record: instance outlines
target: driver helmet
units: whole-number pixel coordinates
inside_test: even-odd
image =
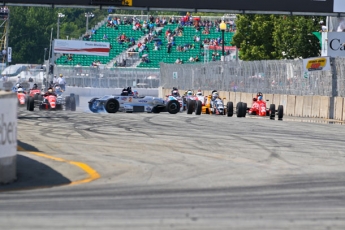
[[[202,96],[202,92],[200,91],[198,91],[196,95],[198,96]]]
[[[61,90],[60,85],[56,85],[55,88],[55,90]]]
[[[17,88],[21,87],[19,83],[17,83],[16,85],[16,89]]]
[[[24,92],[22,88],[18,88],[17,92],[19,93],[23,93]]]
[[[39,86],[35,83],[33,86],[33,89],[37,89],[38,87]]]
[[[191,90],[188,90],[187,93],[188,96],[192,96],[193,94]]]
[[[213,91],[212,96],[216,98],[216,97],[220,97],[219,96],[218,92],[214,92]]]
[[[53,93],[53,89],[51,88],[49,88],[48,91],[48,93]]]
[[[178,91],[176,90],[175,89],[172,93],[173,96],[178,96]]]
[[[260,92],[258,92],[257,95],[258,100],[262,100],[263,96],[264,95]]]
[[[137,97],[139,96],[138,91],[136,90],[134,90],[133,93],[134,96]]]

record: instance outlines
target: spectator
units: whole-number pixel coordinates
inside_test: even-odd
[[[65,91],[65,87],[66,83],[65,79],[64,79],[62,74],[60,74],[60,76],[58,80],[57,79],[58,83],[63,91]]]

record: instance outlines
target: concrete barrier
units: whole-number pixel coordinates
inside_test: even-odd
[[[272,101],[274,105],[275,103],[276,109],[277,109],[280,104],[280,100],[281,96],[280,94],[273,94],[273,98]]]
[[[304,97],[302,96],[296,96],[295,99],[295,111],[294,116],[302,117],[303,115],[303,101]]]
[[[229,100],[230,102],[229,98],[230,100],[229,92],[227,91],[219,91],[219,95],[221,99],[225,98],[223,101],[225,105],[226,105]]]
[[[294,95],[288,95],[287,98],[287,103],[285,108],[284,109],[286,115],[291,116],[295,116],[295,112],[296,100],[296,96]]]
[[[335,97],[335,109],[334,113],[335,117],[334,118],[338,120],[343,120],[343,112],[344,106],[343,108],[344,98],[340,97]]]
[[[234,103],[236,99],[236,94],[237,93],[230,91],[229,95],[230,99],[228,99]]]
[[[121,94],[123,88],[92,88],[84,87],[86,88],[80,87],[66,87],[66,92],[64,93],[68,94],[72,93],[77,94],[81,96],[99,96],[115,94]],[[140,95],[149,96],[153,96],[158,97],[159,91],[158,93],[158,88],[147,89],[145,88],[133,88],[132,86],[132,91],[137,90],[139,94]],[[169,94],[171,93],[171,89],[163,89]]]
[[[312,104],[311,117],[316,118],[320,116],[320,109],[321,97],[319,96],[312,96]]]
[[[313,96],[303,96],[303,115],[301,116],[306,117],[311,117],[312,109]]]
[[[270,104],[273,104],[273,94],[265,94],[264,93],[263,98],[266,102],[268,108]]]
[[[286,113],[287,107],[288,95],[283,94],[281,95],[280,96],[280,101],[278,105],[282,105],[284,109],[284,115],[288,114]]]
[[[0,183],[10,183],[16,179],[16,167],[17,145],[17,112],[18,100],[16,94],[0,91]]]
[[[329,118],[330,101],[330,97],[326,96],[320,96],[320,118]]]

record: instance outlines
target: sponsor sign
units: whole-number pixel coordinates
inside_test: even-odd
[[[343,0],[334,0],[333,9],[334,12],[344,13],[345,11],[345,1]]]
[[[178,77],[178,72],[173,72],[173,79],[177,79]]]
[[[9,47],[8,48],[7,55],[8,53],[7,58],[8,62],[12,62],[12,49],[13,48]]]
[[[0,94],[0,108],[7,108],[0,111],[0,158],[13,156],[16,155],[17,149],[17,101],[17,97],[14,93],[11,97],[6,96],[2,98]]]
[[[222,46],[218,46],[210,45],[207,47],[211,50],[220,50],[220,51],[222,50]],[[224,46],[224,50],[226,51],[230,50],[228,51],[236,51],[236,46]]]
[[[312,71],[322,71],[331,70],[330,62],[330,58],[328,57],[317,57],[313,58],[303,59],[303,67],[305,72]]]
[[[322,45],[321,56],[338,57],[344,57],[345,55],[345,32],[323,32],[322,35]]]
[[[54,42],[54,48],[53,52],[55,53],[76,54],[93,55],[104,56],[109,56],[110,47],[110,43],[108,42],[97,42],[89,41],[71,40],[67,40],[55,39]]]

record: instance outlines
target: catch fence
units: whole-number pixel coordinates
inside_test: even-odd
[[[302,60],[252,61],[245,61],[215,62],[196,64],[161,64],[161,86],[165,88],[170,88],[177,87],[183,89],[200,90],[218,90],[254,93],[258,92],[274,94],[305,95],[345,96],[345,58],[332,58],[333,66],[333,70],[324,71],[304,72]]]

